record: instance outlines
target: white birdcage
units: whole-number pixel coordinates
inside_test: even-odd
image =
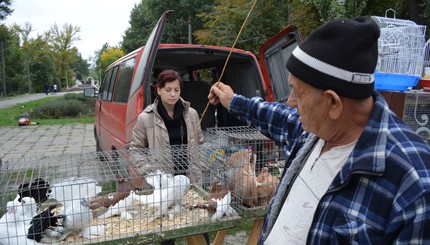
[[[219,193],[224,181],[219,173],[210,173],[208,155],[208,149],[203,146],[174,146],[161,148],[113,151],[26,159],[9,159],[0,166],[0,182],[2,189],[0,200],[0,244],[37,244],[36,242],[71,244],[92,244],[112,241],[133,244],[153,243],[165,239],[186,237],[236,226],[240,223],[240,217],[235,209],[238,205],[227,189],[221,198],[210,200],[214,195]],[[130,182],[141,181],[142,189],[122,192]],[[124,198],[114,205],[110,203],[122,193]]]
[[[399,90],[404,91],[416,85],[423,72],[423,53],[425,42],[426,25],[418,25],[414,22],[409,20],[396,19],[394,10],[390,9],[386,11],[385,17],[373,16],[372,17],[380,28],[380,36],[378,40],[378,59],[375,76],[375,88],[383,90]],[[394,11],[394,18],[386,17],[389,11]]]
[[[403,74],[408,75],[421,76],[422,72],[422,65],[423,59],[422,54],[425,43],[425,37],[426,25],[418,25],[414,22],[409,20],[404,20],[393,18],[374,16],[376,22],[380,28],[381,34],[378,40],[378,50],[379,56],[377,70],[379,72],[394,74]]]
[[[279,178],[284,166],[284,156],[283,149],[275,145],[274,141],[265,136],[255,128],[244,126],[239,126],[235,127],[224,127],[208,128],[208,141],[211,146],[210,159],[219,158],[224,160],[217,162],[223,164],[222,166],[211,165],[210,169],[221,169],[231,188],[233,197],[239,201],[239,212],[242,217],[247,219],[252,218],[258,218],[264,216],[267,210],[267,206],[273,196],[279,182]],[[216,171],[211,171],[211,173],[216,173]]]

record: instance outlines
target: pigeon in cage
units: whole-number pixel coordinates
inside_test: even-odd
[[[25,197],[21,198],[21,201],[18,201],[19,197],[18,195],[15,199],[7,204],[7,212],[0,219],[0,244],[18,245],[25,244],[37,244],[34,240],[28,239],[26,236],[28,230],[31,225],[30,223],[32,219],[37,213],[37,206],[36,202],[33,198],[29,197]]]
[[[210,189],[209,199],[207,202],[190,205],[186,208],[191,209],[197,208],[206,209],[211,215],[211,221],[214,222],[220,219],[224,216],[231,216],[237,214],[235,210],[231,207],[231,193],[228,186],[217,181],[213,181],[211,185],[211,191]]]
[[[27,182],[22,183],[18,188],[18,194],[20,198],[19,201],[24,197],[30,197],[34,198],[34,199],[39,206],[41,204],[40,203],[44,202],[49,198],[51,190],[48,182],[41,178],[37,178],[34,182],[31,183]]]
[[[257,187],[258,205],[261,206],[268,205],[276,191],[277,186],[278,186],[280,181],[279,180],[276,176],[274,176],[269,173],[269,169],[267,167],[263,167],[259,175],[256,177],[257,181]]]
[[[63,204],[68,201],[72,201],[76,200],[80,201],[83,198],[89,197],[93,197],[102,192],[102,187],[98,185],[96,180],[88,177],[70,177],[72,178],[62,179],[61,181],[53,183],[51,189],[50,198],[55,200]]]
[[[238,196],[242,201],[243,205],[250,207],[258,206],[257,189],[257,182],[255,172],[256,154],[253,154],[249,149],[245,149],[236,152],[231,155],[227,161],[226,168],[226,177],[228,185],[230,190]]]
[[[45,230],[46,237],[50,239],[50,241],[60,242],[67,238],[72,232],[78,231],[80,236],[82,236],[83,232],[89,228],[93,219],[93,212],[88,208],[90,199],[89,197],[85,197],[80,200],[65,201],[65,206],[62,206],[59,208],[58,225],[52,226],[48,229]]]
[[[54,209],[58,208],[57,207],[57,204],[51,204],[48,208],[32,218],[30,225],[31,225],[28,230],[27,238],[40,242],[44,238],[45,232],[47,229],[60,226],[59,219],[63,218],[62,217],[61,215],[55,215]]]
[[[48,237],[61,241],[65,239],[70,233],[77,230],[80,231],[89,227],[93,219],[93,214],[89,207],[90,198],[95,196],[100,193],[101,193],[102,189],[93,178],[86,177],[71,177],[52,184],[50,198],[61,204],[59,211],[62,218],[60,221],[61,226],[55,227],[49,232]]]
[[[188,177],[184,175],[179,175],[173,176],[170,174],[165,173],[159,170],[154,173],[148,174],[145,178],[146,182],[153,186],[155,188],[152,194],[148,195],[137,195],[134,193],[132,193],[133,198],[139,202],[148,206],[149,212],[150,217],[148,218],[148,222],[152,222],[159,217],[163,217],[165,215],[169,215],[169,218],[173,218],[174,213],[169,212],[169,207],[175,206],[174,210],[178,209],[177,202],[183,198],[190,189],[190,181]]]

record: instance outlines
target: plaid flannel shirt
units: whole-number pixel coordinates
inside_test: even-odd
[[[375,105],[366,126],[350,156],[320,201],[307,238],[307,244],[430,244],[430,147],[398,118],[388,107],[384,99],[378,92],[374,92]],[[288,169],[284,173],[266,216],[259,244],[263,244],[274,224],[278,216],[288,191],[289,184],[293,182],[304,163],[304,159],[311,149],[311,145],[317,140],[317,136],[303,132],[296,110],[282,103],[263,102],[261,98],[248,99],[239,95],[235,95],[228,111],[259,129],[265,134],[275,140],[278,145],[283,145],[289,158],[287,162]]]

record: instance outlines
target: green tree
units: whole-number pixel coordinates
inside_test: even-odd
[[[68,87],[72,84],[70,81],[74,73],[70,67],[70,65],[77,61],[78,57],[77,58],[78,50],[73,46],[76,41],[80,40],[78,34],[80,31],[80,27],[69,24],[64,24],[61,30],[56,23],[51,28],[46,34],[49,38],[49,42],[54,54],[55,61],[59,68],[59,75],[61,79],[61,85]]]
[[[8,16],[13,13],[14,10],[10,8],[10,6],[12,2],[12,0],[0,0],[0,20],[5,20],[7,17]]]
[[[39,36],[27,44],[26,49],[28,49],[29,55],[28,55],[30,67],[31,80],[32,84],[32,91],[40,93],[44,91],[44,84],[52,85],[55,81],[55,69],[56,69],[54,61],[53,53],[50,48],[46,40],[43,36]]]
[[[197,37],[198,43],[225,46],[231,47],[253,3],[252,1],[244,0],[221,0],[218,5],[214,6],[212,11],[198,14],[204,21],[203,28],[194,32],[195,36]],[[246,24],[236,46],[236,47],[248,50],[257,53],[260,46],[284,27],[288,24],[288,6],[285,1],[277,0],[269,0],[258,2]]]
[[[169,22],[163,34],[162,43],[194,43],[193,30],[199,30],[202,26],[202,19],[197,13],[209,11],[212,8],[214,0],[146,0],[142,1],[133,8],[130,15],[130,26],[125,32],[121,45],[121,49],[128,53],[145,44],[148,37],[153,28],[163,13],[168,10],[174,10],[174,12],[169,18]]]
[[[83,59],[80,53],[79,53],[75,55],[77,56],[77,58],[76,62],[72,63],[71,66],[73,70],[76,74],[75,73],[76,78],[82,81],[86,79],[86,78],[89,74],[89,65],[87,61],[88,60]]]
[[[3,50],[5,74],[4,73],[5,81],[5,87],[2,80],[0,88],[3,94],[10,95],[14,94],[27,92],[26,84],[23,84],[24,79],[23,68],[23,63],[21,51],[20,47],[19,36],[13,30],[2,24],[0,26],[0,41],[2,42]],[[3,89],[6,87],[6,90]]]

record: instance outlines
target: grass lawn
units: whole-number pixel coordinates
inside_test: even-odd
[[[27,112],[33,110],[42,104],[46,102],[53,102],[58,99],[63,97],[61,96],[50,96],[42,99],[24,103],[14,105],[14,106],[3,109],[0,109],[0,126],[18,126],[18,121],[21,115],[26,115]],[[51,119],[34,119],[30,118],[31,122],[36,122],[42,125],[46,125],[59,124],[61,125],[73,123],[94,123],[94,115],[87,115],[87,116],[71,118]]]

